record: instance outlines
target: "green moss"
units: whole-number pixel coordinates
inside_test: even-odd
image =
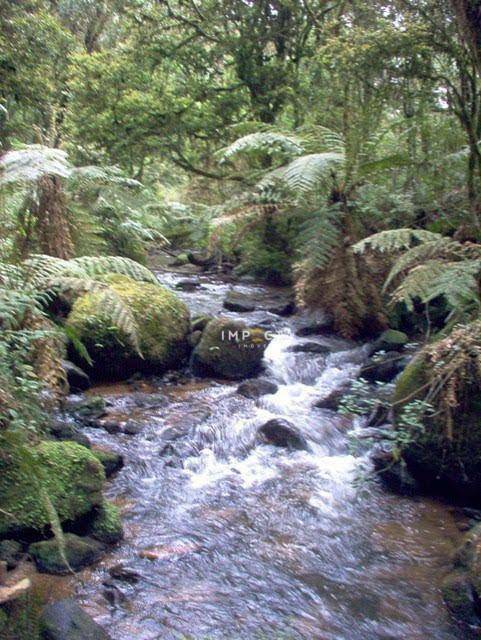
[[[96,448],[91,450],[95,456],[101,463],[104,469],[106,477],[109,477],[123,466],[124,463],[122,455],[114,452]]]
[[[102,500],[101,490],[105,477],[103,467],[97,458],[85,447],[76,443],[45,441],[30,451],[31,455],[27,456],[17,449],[4,453],[0,463],[0,536],[6,537],[9,533],[24,529],[45,530],[49,525],[49,516],[40,494],[38,477],[51,500],[62,522],[74,520],[88,513],[93,507],[101,504]]]
[[[176,295],[163,287],[148,283],[135,281],[123,275],[108,275],[102,279],[110,286],[130,308],[139,328],[139,340],[142,357],[138,355],[130,344],[128,336],[113,324],[111,316],[102,301],[102,293],[98,292],[89,293],[79,298],[74,304],[66,323],[75,330],[96,364],[97,373],[107,375],[124,375],[136,370],[148,370],[159,372],[178,365],[185,356],[188,348],[187,337],[190,327],[190,319],[188,309]]]
[[[106,544],[114,544],[120,541],[123,537],[123,529],[119,508],[109,502],[105,502],[99,509],[92,523],[91,532],[92,537]]]
[[[445,602],[452,615],[459,621],[469,625],[478,623],[478,619],[475,610],[472,594],[471,587],[465,575],[454,572],[447,577],[442,584],[442,594]]]
[[[230,379],[242,379],[256,374],[260,369],[264,351],[267,345],[264,329],[248,327],[245,323],[224,318],[219,318],[208,323],[202,334],[201,339],[194,351],[194,366],[197,372],[202,375],[212,375]]]
[[[65,556],[69,565],[73,570],[77,570],[96,562],[102,555],[106,548],[100,542],[87,537],[81,537],[68,533],[64,535],[64,546]],[[57,539],[52,539],[41,541],[30,545],[28,550],[30,554],[34,559],[38,569],[42,572],[54,574],[65,574],[69,573],[69,567],[65,564]]]
[[[400,406],[406,401],[409,402],[420,397],[424,397],[423,388],[426,383],[425,367],[426,366],[421,353],[409,363],[397,380],[393,401]]]
[[[8,617],[6,613],[1,609],[0,610],[0,632],[6,630],[8,623]]]

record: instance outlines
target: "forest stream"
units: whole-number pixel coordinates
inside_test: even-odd
[[[363,424],[331,411],[314,408],[312,403],[357,374],[368,349],[330,336],[296,337],[295,332],[298,317],[284,318],[265,312],[238,314],[222,310],[222,301],[230,285],[217,276],[196,276],[201,286],[180,294],[192,312],[248,318],[248,322],[271,322],[274,335],[265,354],[265,377],[279,385],[277,392],[252,401],[236,393],[236,383],[184,378],[153,382],[141,379],[132,384],[98,386],[89,392],[107,398],[111,418],[133,420],[138,427],[136,435],[110,434],[95,428],[85,429],[92,442],[124,454],[126,465],[111,481],[107,494],[122,507],[126,537],[96,569],[84,571],[75,596],[88,612],[115,637],[123,640],[224,639],[394,640],[449,639],[467,637],[450,621],[438,589],[461,535],[456,522],[456,510],[432,499],[403,497],[388,493],[379,483],[362,481],[363,470],[369,465],[366,448],[355,451],[356,433],[362,435]],[[284,417],[296,425],[308,441],[311,451],[291,451],[256,441],[257,428],[273,417]],[[289,348],[307,340],[328,346],[329,355],[297,352]],[[158,280],[172,288],[186,274],[161,272]],[[260,296],[269,289],[251,284],[238,284],[235,290]]]

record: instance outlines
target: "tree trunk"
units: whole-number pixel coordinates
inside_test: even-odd
[[[37,233],[41,251],[49,255],[64,259],[71,259],[74,254],[74,248],[67,216],[66,198],[59,177],[45,176],[38,181],[38,197],[32,212],[36,218]]]

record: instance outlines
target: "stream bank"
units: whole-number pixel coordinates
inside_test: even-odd
[[[181,297],[195,316],[222,316],[262,326],[273,335],[264,354],[263,383],[256,379],[238,392],[239,382],[195,377],[177,371],[151,379],[136,377],[127,383],[96,385],[84,397],[100,396],[106,401],[108,431],[99,424],[81,429],[93,445],[116,452],[124,458],[124,467],[116,472],[108,486],[106,496],[122,510],[125,538],[100,563],[79,573],[78,578],[34,575],[33,581],[40,593],[49,592],[52,600],[70,593],[112,637],[128,640],[220,639],[391,640],[400,638],[450,640],[468,637],[450,618],[440,592],[467,520],[461,510],[428,497],[406,497],[387,492],[379,482],[363,482],[363,475],[370,470],[368,447],[353,446],[364,433],[362,423],[323,407],[330,396],[357,377],[371,350],[317,331],[327,319],[280,315],[271,302],[286,298],[284,291],[247,282],[233,284],[237,296],[258,300],[251,311],[223,308],[233,283],[223,276],[160,271],[158,279]],[[283,420],[294,426],[307,444],[306,450],[280,447],[259,438],[259,429],[272,420]]]

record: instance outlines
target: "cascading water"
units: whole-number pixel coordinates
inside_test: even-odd
[[[295,336],[288,321],[275,317],[275,335],[265,354],[265,376],[278,384],[278,392],[251,401],[235,393],[235,385],[211,381],[159,386],[157,393],[106,391],[117,415],[132,416],[143,426],[138,436],[110,435],[91,428],[91,439],[125,454],[127,465],[111,484],[110,493],[123,507],[127,538],[78,591],[85,608],[118,639],[141,640],[191,638],[195,640],[316,639],[329,640],[450,639],[466,637],[449,621],[438,588],[459,533],[450,509],[432,500],[404,498],[386,493],[378,484],[356,482],[366,458],[352,455],[350,447],[353,425],[348,418],[312,406],[314,402],[356,375],[366,355],[365,350],[334,338],[308,338],[330,348],[328,355],[298,352],[291,350],[308,339]],[[275,416],[293,422],[309,441],[310,451],[290,451],[258,442],[257,428]],[[219,313],[227,285],[205,280],[202,290],[183,295],[194,312]],[[120,564],[137,577],[129,582],[109,577],[108,568]],[[267,314],[256,312],[243,317],[252,323],[264,320]],[[164,283],[175,284],[175,276],[163,276]]]

